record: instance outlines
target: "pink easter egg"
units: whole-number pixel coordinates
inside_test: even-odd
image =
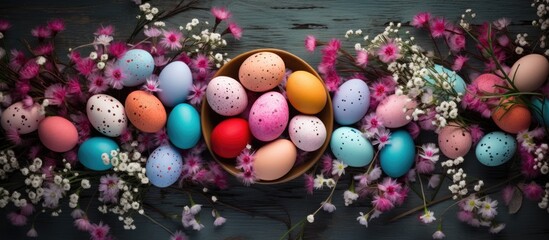
[[[469,151],[472,145],[472,137],[470,132],[454,123],[449,123],[444,127],[440,129],[438,136],[438,144],[441,151],[445,156],[449,158],[454,159],[461,156],[462,157],[466,155]]]
[[[78,133],[76,128],[73,123],[66,119],[62,117],[56,116],[47,117],[41,121],[38,128],[38,132],[39,138],[44,146],[51,150],[55,152],[65,152],[70,150],[75,147],[78,141]]]
[[[417,106],[416,102],[405,95],[398,95],[394,94],[385,98],[378,106],[376,110],[376,115],[381,119],[384,126],[390,128],[396,128],[404,126],[409,123],[412,119],[412,114],[414,110]]]
[[[501,86],[505,86],[504,83],[503,79],[494,74],[489,73],[483,74],[482,74],[477,77],[473,82],[473,83],[478,85],[477,86],[480,92],[486,93],[490,94],[501,93],[503,89],[496,86],[497,85]]]
[[[288,124],[289,116],[289,111],[287,102],[283,95],[278,92],[271,91],[264,94],[257,99],[253,104],[249,114],[249,125],[252,135],[257,139],[263,141],[271,141],[279,137],[283,132]]]
[[[1,125],[4,130],[14,129],[20,134],[26,134],[34,131],[38,129],[39,122],[44,119],[44,115],[40,111],[41,106],[37,103],[30,107],[25,108],[22,102],[16,102],[3,111],[1,117]]]

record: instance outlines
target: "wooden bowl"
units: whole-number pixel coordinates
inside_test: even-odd
[[[257,183],[264,184],[273,184],[287,182],[300,176],[308,170],[321,158],[329,144],[333,127],[333,111],[331,99],[328,90],[325,88],[327,99],[326,105],[322,111],[314,115],[322,120],[326,128],[327,134],[325,141],[321,148],[313,152],[309,152],[303,162],[295,166],[285,175],[278,179],[270,181],[258,180]],[[278,49],[272,49],[267,48],[263,49],[258,49],[246,52],[235,57],[217,71],[214,77],[221,76],[228,76],[238,80],[238,74],[241,64],[250,56],[259,52],[271,52],[276,54],[282,58],[286,67],[293,71],[302,70],[306,71],[312,74],[322,81],[320,75],[308,63],[296,56],[286,51]],[[236,158],[229,159],[220,157],[213,152],[211,145],[211,134],[214,127],[220,122],[228,117],[221,116],[211,109],[207,101],[206,97],[204,97],[201,109],[201,122],[204,139],[208,149],[216,162],[220,164],[226,171],[235,176],[241,171],[235,168]],[[288,103],[290,110],[290,119],[298,112]],[[252,146],[256,151],[259,147],[252,144]]]

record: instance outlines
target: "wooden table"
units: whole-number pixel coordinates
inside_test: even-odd
[[[213,21],[208,12],[209,6],[227,6],[232,12],[235,20],[244,30],[242,40],[229,42],[230,47],[225,49],[231,57],[251,49],[270,47],[287,50],[306,60],[314,67],[319,63],[320,53],[307,53],[303,46],[304,37],[311,34],[325,41],[334,37],[341,38],[348,29],[361,29],[372,36],[382,31],[385,25],[390,21],[407,23],[417,12],[426,11],[455,21],[468,7],[474,9],[479,19],[491,21],[504,16],[513,20],[512,30],[522,32],[536,16],[528,1],[520,0],[511,1],[477,0],[445,1],[436,0],[420,1],[401,0],[383,1],[368,1],[352,0],[341,1],[246,0],[242,1],[204,1],[199,5],[204,8],[183,13],[168,20],[167,24],[176,27],[184,24],[194,17]],[[184,230],[193,239],[278,239],[293,224],[301,220],[317,208],[328,193],[326,189],[307,196],[303,188],[303,178],[284,184],[243,186],[233,179],[229,190],[214,193],[218,198],[229,205],[238,206],[240,210],[218,205],[222,215],[228,219],[226,224],[218,228],[213,227],[208,206],[201,212],[201,220],[207,228],[199,232]],[[58,49],[64,50],[91,41],[94,30],[101,25],[113,24],[116,28],[116,38],[126,39],[134,25],[137,7],[128,0],[98,1],[71,1],[3,0],[0,4],[0,17],[8,19],[14,25],[6,37],[11,38],[10,44],[16,44],[15,38],[31,39],[29,29],[52,18],[64,18],[67,23],[67,29],[58,40]],[[332,213],[319,212],[314,223],[305,225],[305,239],[430,239],[436,228],[436,224],[426,225],[418,222],[419,212],[395,222],[387,223],[388,219],[420,204],[418,196],[411,196],[405,205],[371,222],[368,228],[357,223],[358,212],[368,210],[365,203],[344,207],[342,193],[348,186],[348,182],[344,181],[338,186],[334,200],[338,210]],[[499,235],[491,235],[486,228],[477,229],[458,222],[453,208],[444,217],[443,229],[449,239],[549,239],[549,214],[537,207],[537,203],[525,201],[521,211],[514,215],[506,215],[506,209],[500,202],[498,219],[508,225]],[[40,239],[88,239],[88,234],[75,230],[67,208],[60,217],[39,216],[35,223]],[[112,217],[91,214],[91,219],[96,222],[101,218],[112,225],[112,233],[119,239],[168,239],[169,234],[143,217],[136,217],[137,230],[125,231],[117,220]],[[167,193],[154,188],[146,201],[171,214],[180,214],[183,206],[189,203],[185,194]],[[5,218],[5,211],[0,211],[0,239],[23,239],[28,227],[18,228],[9,225]],[[480,166],[469,153],[468,158],[476,172],[499,181],[497,174]],[[180,221],[166,219],[151,211],[153,217],[173,231],[182,228]],[[438,219],[450,202],[433,207]],[[153,5],[165,8],[172,1],[153,1]],[[200,203],[208,203],[198,195],[194,199]]]

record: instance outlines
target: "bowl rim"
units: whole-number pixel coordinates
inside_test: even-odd
[[[260,48],[241,53],[217,70],[212,79],[219,76],[225,76],[221,74],[223,68],[232,62],[242,62],[250,56],[256,53],[263,52],[269,52],[277,54],[282,58],[291,58],[300,62],[299,64],[303,65],[303,69],[297,69],[311,73],[320,80],[324,88],[327,98],[326,105],[321,112],[313,115],[314,116],[326,111],[329,116],[327,122],[323,122],[327,130],[326,139],[321,147],[313,152],[322,151],[316,159],[308,160],[301,163],[298,167],[303,169],[292,173],[292,169],[283,176],[277,179],[269,181],[259,179],[254,183],[261,184],[275,184],[287,182],[297,178],[301,176],[317,163],[327,149],[329,145],[334,124],[332,102],[330,94],[322,77],[318,74],[316,70],[304,60],[294,54],[284,50],[275,48]],[[211,110],[205,95],[202,100],[200,114],[201,128],[205,144],[211,156],[222,168],[233,176],[237,176],[240,172],[240,171],[226,162],[220,160],[218,156],[213,151],[211,147],[211,138],[206,135],[211,135],[212,128],[208,130],[203,126],[210,125],[206,120],[205,113],[213,110]],[[308,116],[312,114],[304,114]],[[294,169],[296,165],[291,168]]]

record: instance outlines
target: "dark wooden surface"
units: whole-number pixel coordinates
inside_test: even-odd
[[[372,36],[381,32],[388,21],[407,22],[419,11],[429,11],[436,15],[446,16],[450,20],[456,20],[465,9],[473,8],[480,20],[494,20],[500,17],[511,18],[515,24],[510,29],[523,32],[530,20],[536,17],[529,1],[474,0],[452,1],[433,0],[425,1],[396,0],[386,1],[336,1],[247,0],[243,1],[204,1],[200,3],[203,8],[183,13],[167,21],[168,25],[176,26],[183,25],[194,17],[205,18],[212,21],[207,9],[213,5],[227,5],[234,15],[234,19],[244,28],[244,34],[240,42],[231,41],[227,51],[231,57],[250,49],[270,47],[280,48],[294,53],[316,66],[321,56],[306,52],[303,46],[304,36],[312,34],[325,41],[334,37],[341,38],[348,29],[361,29]],[[233,206],[239,206],[240,210],[218,205],[221,214],[229,220],[220,228],[213,227],[209,208],[205,208],[201,214],[201,220],[207,228],[199,232],[184,230],[193,239],[278,239],[288,228],[287,223],[296,223],[313,211],[328,194],[328,190],[318,191],[312,196],[305,194],[302,177],[288,183],[274,186],[255,185],[251,187],[243,187],[234,180],[229,190],[216,193],[219,199]],[[101,1],[85,1],[1,0],[0,5],[0,17],[8,19],[14,26],[5,37],[12,39],[30,39],[30,28],[54,18],[64,18],[67,22],[67,29],[61,36],[57,44],[59,50],[80,45],[93,39],[92,33],[98,26],[111,24],[116,27],[118,40],[127,38],[134,26],[137,7],[127,0]],[[430,239],[436,228],[436,224],[426,225],[419,222],[417,213],[393,223],[386,223],[389,218],[420,204],[418,196],[411,196],[406,204],[383,217],[372,221],[367,229],[357,223],[358,212],[368,210],[365,203],[344,207],[342,193],[348,186],[345,180],[338,187],[334,201],[338,210],[331,214],[323,212],[318,214],[314,223],[306,225],[306,239]],[[500,203],[498,220],[507,224],[506,229],[498,235],[489,234],[486,228],[477,229],[458,222],[455,217],[455,209],[451,209],[444,217],[443,229],[449,239],[549,239],[549,214],[539,209],[536,203],[526,201],[517,215],[506,215],[506,209]],[[88,239],[87,235],[74,229],[67,209],[60,217],[39,216],[35,222],[40,239]],[[137,230],[127,231],[111,216],[91,215],[93,221],[102,220],[113,224],[112,232],[119,239],[168,239],[169,234],[143,217],[136,217]],[[147,202],[171,214],[180,214],[182,207],[189,202],[185,195],[175,192],[162,193],[156,189],[149,194]],[[0,239],[23,239],[28,228],[17,228],[9,225],[4,211],[0,211]],[[483,168],[469,154],[468,158],[471,171],[493,179],[491,183],[503,180],[493,169]],[[171,230],[182,229],[180,221],[166,219],[151,211],[151,215]],[[438,205],[434,208],[437,219],[450,202]],[[165,8],[174,1],[153,1],[153,5]],[[201,204],[208,202],[197,194],[194,199]],[[11,46],[21,47],[16,41],[8,41]]]

